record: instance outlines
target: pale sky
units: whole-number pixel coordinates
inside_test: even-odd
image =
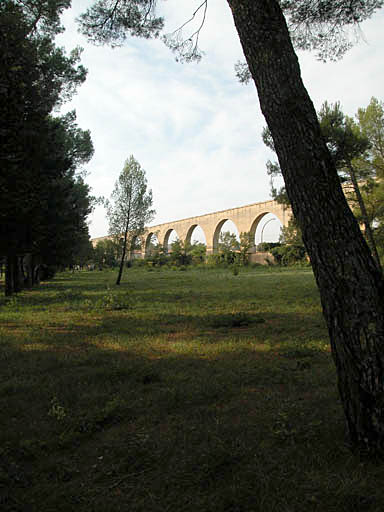
[[[254,85],[242,86],[236,80],[233,63],[244,58],[226,0],[209,0],[207,19],[201,35],[201,47],[205,54],[200,63],[182,64],[176,62],[170,50],[159,40],[128,39],[124,47],[114,49],[92,46],[78,33],[74,20],[92,1],[88,0],[73,0],[73,8],[65,12],[63,21],[68,30],[56,41],[69,50],[78,45],[84,48],[82,62],[89,71],[88,78],[66,109],[76,109],[79,127],[90,130],[95,148],[95,155],[86,168],[93,195],[109,197],[126,159],[132,154],[145,170],[149,186],[152,190],[156,215],[152,225],[271,199],[265,162],[275,156],[262,144],[261,133],[264,123]],[[330,102],[340,101],[346,114],[354,115],[359,107],[366,107],[373,95],[383,101],[384,70],[382,63],[384,52],[384,9],[361,26],[362,40],[337,63],[320,63],[313,54],[300,53],[299,58],[304,82],[317,110],[326,99]],[[158,2],[158,11],[165,16],[167,31],[172,31],[188,19],[201,0],[168,0]],[[107,235],[108,227],[104,209],[99,206],[90,219],[91,238]],[[264,233],[264,240],[277,238],[277,222],[270,222]]]

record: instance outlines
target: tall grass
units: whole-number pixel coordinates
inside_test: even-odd
[[[207,512],[384,510],[383,466],[352,456],[345,442],[344,422],[336,388],[336,379],[313,275],[309,270],[284,270],[260,268],[233,273],[229,270],[190,270],[186,271],[129,269],[120,287],[114,287],[114,272],[63,273],[37,290],[25,292],[12,299],[0,299],[0,354],[2,371],[0,381],[0,511],[198,511]]]

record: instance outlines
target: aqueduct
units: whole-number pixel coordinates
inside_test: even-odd
[[[292,214],[291,209],[284,206],[272,200],[260,202],[225,210],[152,226],[146,228],[144,233],[140,236],[141,244],[141,257],[145,257],[148,252],[152,236],[155,234],[159,242],[163,247],[167,248],[169,239],[172,232],[175,231],[179,239],[184,242],[190,242],[195,228],[199,226],[204,233],[207,245],[207,254],[212,253],[217,251],[220,233],[223,224],[228,220],[232,221],[237,228],[239,233],[244,232],[250,232],[254,239],[257,228],[263,217],[269,213],[274,214],[279,220],[283,226],[287,226]],[[101,237],[91,240],[94,246],[97,242],[108,237]]]

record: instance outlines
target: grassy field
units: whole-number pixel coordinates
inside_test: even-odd
[[[199,512],[384,511],[384,466],[352,456],[345,442],[343,416],[338,398],[335,373],[312,271],[256,268],[233,275],[230,270],[191,270],[187,271],[128,269],[119,288],[114,287],[115,272],[60,273],[52,282],[43,283],[38,290],[27,291],[11,299],[0,298],[0,511],[40,512],[85,511]]]

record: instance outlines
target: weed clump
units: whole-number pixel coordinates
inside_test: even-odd
[[[83,302],[83,306],[88,310],[96,309],[99,310],[115,311],[131,309],[132,307],[132,299],[128,293],[123,294],[114,292],[110,287],[108,287],[105,293],[101,298],[94,302],[89,299],[87,299]]]

